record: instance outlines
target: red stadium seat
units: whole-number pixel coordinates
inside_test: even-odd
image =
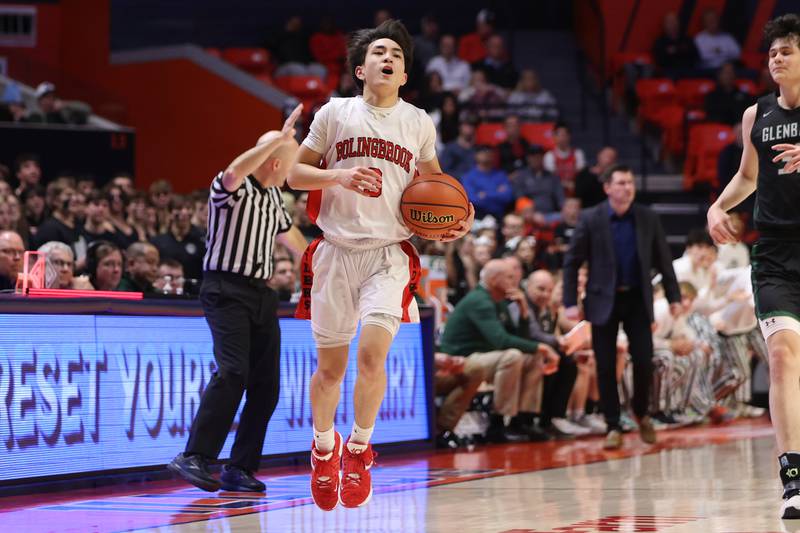
[[[639,100],[639,118],[646,121],[653,121],[659,110],[665,106],[672,105],[675,103],[675,87],[672,81],[666,78],[653,78],[649,79],[641,79],[636,82],[636,93]]]
[[[745,67],[755,71],[760,72],[762,68],[767,65],[767,54],[760,52],[742,52],[740,59]]]
[[[737,79],[736,84],[739,89],[740,90],[752,96],[756,96],[757,89],[756,85],[752,80],[746,79]]]
[[[541,122],[539,123],[527,122],[521,124],[520,131],[523,138],[531,144],[537,144],[541,146],[546,150],[550,150],[555,147],[555,143],[553,139],[553,129],[556,123],[550,122]]]
[[[270,67],[271,57],[269,51],[263,48],[227,48],[222,53],[222,58],[241,69],[254,74],[266,74],[270,73]]]
[[[685,142],[685,135],[686,109],[682,106],[673,104],[663,107],[654,114],[653,120],[662,130],[662,143],[666,151],[672,154],[677,155],[683,153]]]
[[[327,85],[321,78],[312,76],[282,76],[274,79],[274,85],[301,100],[304,106],[305,112],[309,113],[314,109],[316,105],[320,104],[329,98],[330,91]]]
[[[217,48],[211,47],[207,48],[204,49],[206,53],[215,57],[220,58],[222,57],[221,51]]]
[[[704,106],[705,95],[714,90],[716,86],[716,82],[708,79],[680,79],[676,85],[676,92],[681,103],[689,109],[702,109]]]
[[[476,128],[475,141],[476,145],[496,146],[503,142],[507,136],[502,123],[482,123]]]
[[[690,126],[687,148],[687,154],[684,169],[684,188],[690,190],[699,182],[711,183],[714,187],[718,185],[717,170],[717,161],[719,153],[729,144],[735,140],[732,127],[724,124],[714,123],[704,123]]]

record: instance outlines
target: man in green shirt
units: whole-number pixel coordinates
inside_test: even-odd
[[[533,412],[538,401],[537,394],[541,389],[537,385],[542,378],[544,368],[551,369],[557,366],[559,356],[550,346],[528,339],[529,319],[527,305],[524,300],[521,306],[519,322],[515,325],[509,316],[507,300],[513,289],[513,273],[511,265],[506,260],[491,260],[483,268],[480,275],[480,284],[460,301],[448,318],[440,343],[440,351],[452,356],[466,356],[465,371],[474,366],[482,367],[487,380],[494,384],[494,412],[491,416],[487,437],[490,441],[501,442],[527,440],[530,436]],[[451,399],[452,393],[441,407],[442,412],[447,413],[463,403]],[[513,424],[506,429],[504,422],[504,415],[530,421],[527,425]]]

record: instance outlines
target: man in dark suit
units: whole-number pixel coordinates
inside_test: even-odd
[[[664,288],[674,316],[679,312],[680,292],[672,266],[672,258],[658,217],[649,207],[633,204],[636,183],[631,169],[623,165],[614,165],[605,171],[601,177],[607,200],[582,212],[565,258],[564,271],[564,302],[567,319],[580,319],[577,296],[577,271],[585,261],[589,264],[589,275],[584,303],[585,319],[592,323],[592,341],[596,358],[601,404],[609,430],[604,447],[609,450],[621,447],[620,408],[616,376],[616,343],[620,322],[628,336],[630,353],[632,357],[634,378],[633,411],[638,418],[641,438],[647,443],[654,443],[656,438],[654,429],[648,413],[649,390],[653,374],[652,361],[653,349],[651,327],[653,312],[652,269],[658,270],[662,275]]]

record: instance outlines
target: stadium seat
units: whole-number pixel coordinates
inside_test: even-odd
[[[674,105],[676,97],[675,87],[672,81],[666,78],[652,78],[650,79],[641,79],[636,82],[636,93],[639,100],[639,116],[641,120],[653,122],[659,110],[665,106]]]
[[[744,66],[756,72],[760,72],[762,68],[766,66],[767,61],[765,53],[759,52],[742,52],[740,59]]]
[[[687,191],[692,189],[699,183],[708,183],[714,186],[718,186],[717,167],[718,154],[729,144],[735,140],[732,127],[718,123],[704,123],[691,126],[689,130],[686,159],[684,169],[684,187]]]
[[[271,70],[270,66],[271,58],[269,51],[263,48],[227,48],[222,53],[222,58],[241,69],[253,74],[269,74]]]
[[[315,107],[323,102],[329,97],[330,91],[326,84],[321,78],[312,76],[282,76],[274,79],[274,85],[280,89],[296,97],[301,100],[304,106],[305,112],[311,112]]]
[[[555,143],[553,139],[553,130],[556,123],[550,122],[541,122],[537,123],[531,122],[521,123],[520,129],[520,133],[525,140],[532,144],[537,144],[541,146],[546,150],[550,150],[555,147]]]
[[[680,105],[674,104],[661,107],[654,115],[653,120],[662,130],[662,143],[666,151],[674,155],[683,154],[685,141],[686,109]]]
[[[736,82],[737,87],[743,92],[744,92],[751,96],[755,96],[757,91],[756,84],[752,80],[746,79],[737,79]]]
[[[205,48],[204,51],[208,54],[218,58],[222,58],[222,54],[221,52],[218,48],[210,47],[209,48]]]
[[[475,137],[475,142],[477,145],[496,146],[503,142],[506,138],[506,134],[502,123],[488,123],[484,122],[477,127]]]
[[[708,79],[682,79],[677,81],[676,90],[679,101],[685,106],[690,109],[702,109],[704,106],[705,95],[714,90],[716,86],[716,82]]]

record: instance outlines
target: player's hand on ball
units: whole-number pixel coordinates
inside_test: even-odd
[[[336,176],[336,182],[344,188],[365,196],[371,196],[369,192],[376,192],[380,190],[382,177],[376,172],[366,167],[356,167],[349,169],[344,169]]]
[[[301,114],[303,109],[303,103],[298,104],[286,120],[281,130],[281,134],[286,140],[294,138],[296,133],[294,126]]]
[[[787,174],[800,170],[800,145],[783,143],[772,146],[773,150],[780,152],[780,153],[772,159],[773,163],[783,162],[785,163],[782,171]]]
[[[735,227],[734,229],[730,216],[718,206],[713,205],[708,209],[707,219],[710,235],[717,244],[722,244],[737,242]]]
[[[470,201],[468,216],[460,221],[458,227],[454,228],[446,234],[442,236],[441,241],[448,242],[459,239],[468,233],[471,229],[474,222],[474,218],[475,214],[474,207]]]

